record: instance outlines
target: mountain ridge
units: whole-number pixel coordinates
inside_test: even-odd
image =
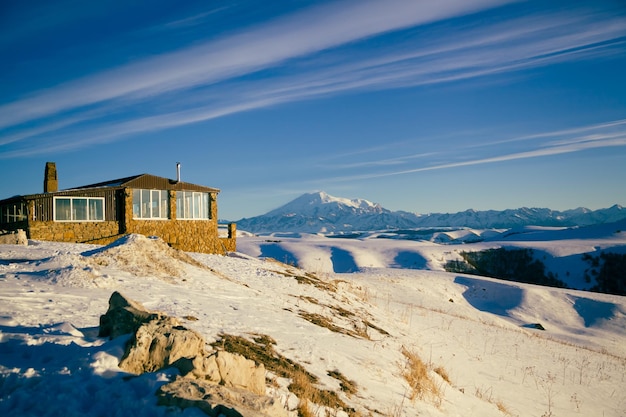
[[[420,214],[404,211],[392,211],[370,201],[358,198],[352,199],[332,196],[322,191],[311,193],[306,193],[283,205],[262,215],[237,220],[238,229],[254,233],[293,232],[306,233],[337,233],[394,229],[407,229],[437,227],[464,227],[482,229],[506,229],[523,226],[570,227],[615,222],[626,218],[626,209],[618,204],[603,209],[593,210],[582,207],[561,211],[544,208],[535,208],[523,207],[515,209],[477,211],[472,209],[454,213],[438,213]]]

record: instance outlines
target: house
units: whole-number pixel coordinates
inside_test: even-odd
[[[218,232],[217,209],[217,196],[219,189],[187,183],[180,181],[180,164],[177,164],[177,179],[173,180],[147,174],[143,174],[59,191],[55,162],[48,162],[45,168],[43,193],[39,194],[14,196],[0,201],[0,230],[13,231],[21,229],[25,231],[29,239],[78,243],[108,244],[124,235],[134,233],[159,237],[173,247],[185,251],[222,254],[236,250],[236,224],[228,224],[228,237],[222,237]]]

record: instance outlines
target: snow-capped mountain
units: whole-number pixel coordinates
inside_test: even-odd
[[[284,232],[319,233],[327,233],[360,230],[375,230],[395,228],[413,228],[417,218],[416,214],[398,211],[394,212],[384,208],[380,205],[363,199],[349,199],[331,196],[324,192],[316,193],[307,193],[282,206],[263,215],[237,221],[239,229],[257,233]]]
[[[284,215],[288,215],[292,213],[296,213],[309,215],[332,216],[336,217],[342,213],[357,215],[387,212],[390,212],[378,204],[362,199],[350,199],[332,196],[322,191],[320,192],[304,194],[287,204],[267,213],[266,216]]]
[[[522,208],[499,211],[494,210],[478,211],[472,209],[456,213],[417,214],[404,211],[392,211],[384,208],[379,204],[362,199],[351,199],[335,197],[323,192],[305,194],[282,206],[263,215],[237,221],[239,229],[255,233],[289,232],[310,233],[332,233],[394,229],[405,229],[431,227],[465,227],[481,229],[494,228],[508,228],[531,225],[536,226],[583,226],[595,224],[615,222],[626,218],[626,209],[619,205],[593,211],[585,208],[562,211],[557,211],[545,208]]]

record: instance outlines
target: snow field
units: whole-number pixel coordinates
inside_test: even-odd
[[[183,411],[156,406],[155,389],[174,376],[171,369],[131,378],[116,366],[123,352],[124,337],[111,341],[96,338],[99,316],[106,311],[109,296],[115,289],[153,309],[173,316],[197,318],[186,325],[200,332],[210,344],[222,333],[238,335],[267,334],[276,341],[276,350],[316,375],[324,389],[339,390],[338,381],[327,374],[335,369],[357,385],[354,395],[341,394],[347,403],[366,416],[461,416],[544,415],[567,416],[592,415],[621,416],[626,406],[622,393],[626,387],[626,301],[624,297],[534,286],[424,269],[402,269],[388,265],[394,251],[417,250],[431,263],[453,248],[446,246],[428,254],[421,243],[379,239],[372,242],[312,237],[281,241],[282,249],[312,268],[299,269],[273,260],[258,259],[264,240],[257,237],[241,239],[240,252],[229,256],[173,253],[155,241],[137,235],[110,247],[39,242],[23,247],[5,245],[0,248],[0,411],[1,415],[199,415],[193,410]],[[430,375],[439,388],[439,397],[410,400],[411,390],[402,374],[408,363],[402,349],[413,351],[428,365]],[[336,273],[325,268],[333,264],[331,243],[340,255],[350,254],[360,268],[356,273]],[[330,325],[318,325],[305,317],[324,317]],[[380,249],[369,259],[376,243]],[[531,328],[539,322],[546,330]],[[288,400],[284,391],[275,394]]]

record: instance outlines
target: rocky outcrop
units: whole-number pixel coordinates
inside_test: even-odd
[[[159,318],[164,317],[160,313],[152,312],[146,309],[140,304],[124,296],[116,291],[111,295],[107,312],[100,317],[99,337],[108,337],[112,339],[124,334],[129,334],[133,333],[143,324]]]
[[[242,417],[287,417],[288,413],[277,400],[267,396],[259,396],[242,389],[230,388],[200,380],[192,380],[184,378],[180,378],[175,381],[160,388],[157,393],[159,405],[176,406],[181,408],[196,407],[200,409],[209,416]]]
[[[194,331],[186,328],[175,318],[164,317],[154,319],[141,325],[135,332],[127,345],[125,354],[119,365],[122,369],[132,373],[139,374],[146,372],[152,372],[175,365],[178,360],[205,356],[204,348],[205,342],[201,335]]]
[[[182,325],[178,319],[145,309],[142,305],[116,292],[110,297],[108,312],[100,318],[100,336],[114,338],[123,334],[132,334],[119,365],[121,369],[134,374],[153,372],[173,366],[179,370],[180,376],[174,381],[161,387],[157,393],[160,404],[182,407],[198,407],[210,416],[245,417],[287,416],[286,410],[273,398],[266,396],[265,375],[265,367],[240,355],[224,351],[216,351],[209,347],[199,333]]]
[[[223,386],[246,390],[259,395],[265,394],[265,368],[263,364],[256,365],[255,362],[237,354],[233,354],[225,351],[219,351],[216,356],[216,361]]]

